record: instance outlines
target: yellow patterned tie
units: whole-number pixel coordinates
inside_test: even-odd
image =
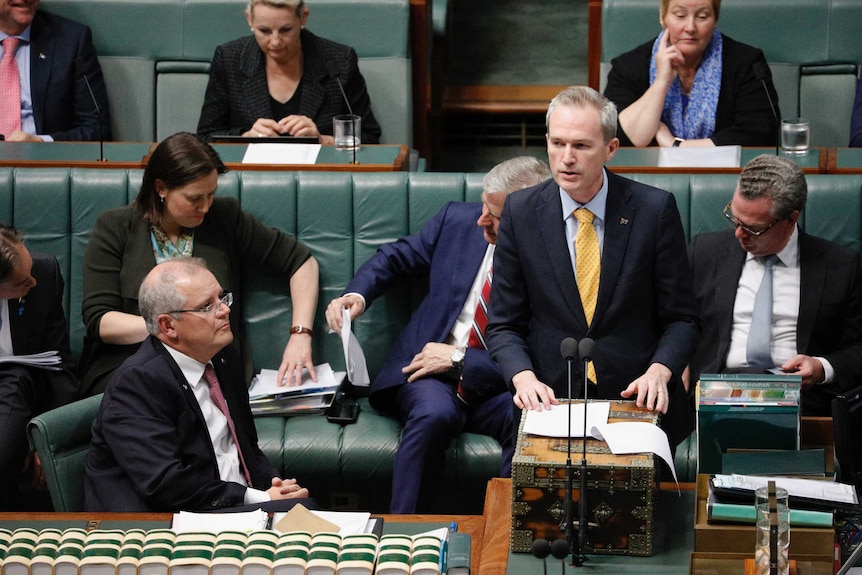
[[[594,214],[585,208],[578,208],[573,213],[574,217],[578,220],[579,224],[575,239],[576,265],[576,273],[579,292],[588,325],[592,323],[597,301],[601,264],[601,259],[597,234],[593,225]],[[593,362],[589,362],[588,371],[589,380],[598,383]]]

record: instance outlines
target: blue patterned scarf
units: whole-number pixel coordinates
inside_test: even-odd
[[[699,139],[711,137],[715,129],[715,121],[722,76],[722,36],[716,26],[712,39],[705,51],[695,76],[691,91],[687,97],[682,93],[680,79],[676,78],[669,89],[665,101],[661,119],[669,128],[674,136],[686,139]],[[653,44],[650,66],[650,85],[655,81],[656,73],[655,57],[662,34],[660,34]]]

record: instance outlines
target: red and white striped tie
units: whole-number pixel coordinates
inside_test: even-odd
[[[468,338],[468,346],[473,348],[482,349],[487,349],[485,338],[485,332],[488,321],[488,301],[490,294],[493,278],[493,267],[488,272],[481,291],[472,323],[472,328]]]

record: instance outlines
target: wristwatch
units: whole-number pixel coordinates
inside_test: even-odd
[[[453,368],[459,370],[459,371],[463,369],[465,354],[465,348],[461,347],[456,347],[450,355],[450,358]]]
[[[672,147],[678,147],[682,144],[681,143],[685,141],[683,138],[675,137],[673,142]]]

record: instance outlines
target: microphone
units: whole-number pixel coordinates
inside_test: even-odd
[[[562,340],[560,347],[561,354],[566,363],[567,380],[568,390],[567,419],[568,423],[567,440],[566,479],[564,492],[565,534],[565,541],[572,548],[573,556],[579,556],[579,549],[575,552],[575,543],[572,504],[572,465],[571,460],[572,442],[571,438],[572,432],[571,428],[572,420],[571,412],[572,408],[572,384],[573,364],[577,357],[578,345],[574,338],[568,337]]]
[[[578,547],[580,551],[577,555],[573,555],[573,564],[581,567],[587,558],[582,554],[586,544],[588,502],[587,497],[587,427],[588,403],[588,365],[594,353],[595,341],[588,337],[582,339],[578,347],[579,354],[583,362],[584,374],[583,390],[584,394],[584,414],[582,448],[582,458],[580,468],[579,519],[578,534]]]
[[[556,539],[551,545],[551,552],[554,557],[561,560],[562,575],[565,575],[565,564],[563,561],[568,555],[570,550],[568,542],[563,539]]]
[[[352,157],[352,164],[358,164],[356,157],[357,138],[355,120],[355,116],[341,81],[340,75],[335,75],[334,77],[337,83],[344,101],[351,116],[351,120],[353,136]]]
[[[97,114],[99,130],[99,134],[100,154],[99,161],[103,162],[107,161],[104,155],[104,144],[102,115],[100,107],[92,89],[91,85],[88,79],[83,61],[83,57],[79,57],[74,60],[75,73],[82,77],[88,90],[88,91]]]
[[[780,132],[781,128],[779,117],[766,83],[767,79],[771,81],[771,74],[767,64],[762,60],[758,60],[753,65],[753,70],[757,80],[761,82],[767,97],[776,126],[776,155],[779,155]]]
[[[543,560],[543,569],[544,575],[547,575],[547,562],[546,560],[547,556],[551,554],[551,545],[545,538],[539,538],[533,542],[531,550],[533,556]]]

